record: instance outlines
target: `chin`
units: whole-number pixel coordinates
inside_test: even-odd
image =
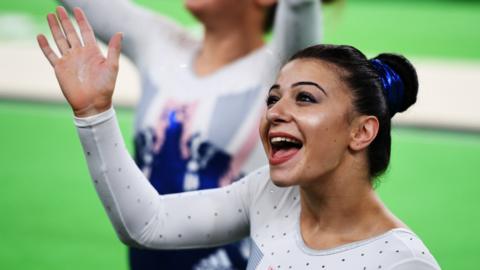
[[[198,12],[198,11],[202,9],[202,1],[194,0],[186,0],[184,3],[185,8],[191,12],[192,13]]]
[[[212,4],[212,1],[210,0],[187,0],[183,2],[185,7],[186,8],[191,12],[200,11],[211,8]]]

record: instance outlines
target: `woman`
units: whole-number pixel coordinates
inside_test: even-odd
[[[67,41],[72,46],[59,57],[52,50],[43,34],[38,37],[40,47],[54,68],[61,88],[75,115],[75,120],[95,187],[120,238],[129,245],[158,249],[191,248],[221,245],[250,235],[252,239],[252,250],[247,269],[441,269],[421,240],[387,209],[373,191],[372,181],[388,167],[390,152],[390,119],[394,114],[405,110],[415,102],[418,86],[415,70],[404,57],[384,53],[369,61],[360,51],[348,46],[317,45],[298,52],[282,69],[266,100],[267,108],[261,120],[260,135],[271,166],[259,169],[232,185],[220,188],[174,195],[159,195],[130,158],[122,140],[111,104],[120,53],[121,34],[114,35],[109,44],[108,56],[104,58],[96,47],[94,37],[82,12],[77,8],[74,12],[82,33],[83,45],[67,19],[62,21]],[[62,43],[59,26],[52,23],[52,31],[57,43]]]
[[[248,172],[266,163],[257,134],[259,118],[263,104],[264,91],[273,81],[281,65],[295,52],[301,48],[319,42],[321,38],[320,0],[281,0],[276,4],[277,0],[240,0],[234,1],[216,0],[204,1],[192,0],[184,1],[188,11],[196,17],[205,30],[202,39],[195,38],[182,27],[164,17],[127,0],[60,0],[69,10],[76,6],[84,9],[98,38],[106,43],[115,32],[123,31],[125,39],[122,51],[138,68],[142,86],[140,100],[136,107],[135,126],[135,161],[159,193],[166,194],[210,188],[227,185]],[[248,253],[248,242],[242,248],[230,247],[179,252],[132,250],[130,260],[133,269],[157,269],[158,263],[166,264],[170,260],[174,269],[193,269],[209,261],[209,257],[220,258],[226,253],[233,268],[245,268],[246,261],[241,254]],[[272,27],[275,16],[272,39],[268,44],[264,43],[263,34]]]

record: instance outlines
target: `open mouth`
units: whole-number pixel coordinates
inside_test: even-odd
[[[290,136],[282,135],[270,135],[270,143],[272,151],[269,157],[269,160],[272,165],[276,165],[285,162],[291,158],[303,147],[303,143],[299,140]]]

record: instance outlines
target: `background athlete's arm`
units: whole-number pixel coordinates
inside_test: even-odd
[[[292,55],[299,50],[311,45],[321,43],[322,31],[321,6],[319,0],[279,0],[274,24],[273,35],[270,45],[274,53],[275,53],[279,56],[281,60],[280,62],[284,62]]]
[[[70,10],[76,7],[80,7],[85,13],[97,37],[106,44],[115,32],[123,32],[124,36],[123,47],[122,52],[134,62],[137,64],[149,57],[148,52],[150,46],[162,46],[169,42],[174,42],[175,38],[182,35],[188,35],[186,31],[168,19],[147,9],[135,4],[129,0],[56,0]],[[159,38],[163,41],[160,43],[151,41]]]

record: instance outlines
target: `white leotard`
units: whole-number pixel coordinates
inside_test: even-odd
[[[422,241],[411,231],[404,229],[394,229],[376,237],[326,250],[314,250],[307,247],[302,240],[298,224],[300,208],[298,187],[281,188],[274,185],[269,178],[268,167],[261,168],[232,184],[221,188],[177,194],[159,195],[135,164],[124,145],[118,126],[113,108],[103,113],[87,118],[75,118],[77,128],[95,187],[114,227],[122,241],[130,245],[159,249],[180,249],[212,246],[224,244],[248,236],[252,239],[252,249],[247,269],[334,269],[339,270],[352,269],[432,270],[440,268]]]

